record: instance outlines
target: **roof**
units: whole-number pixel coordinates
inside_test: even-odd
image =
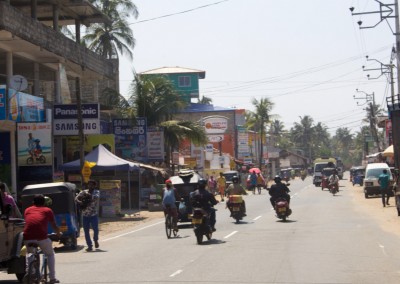
[[[187,68],[177,66],[175,67],[164,67],[153,69],[139,73],[139,75],[154,74],[173,74],[192,73],[196,73],[198,74],[200,79],[204,79],[205,77],[205,71],[195,69]]]
[[[101,23],[108,22],[111,20],[87,0],[37,0],[37,20],[52,25],[53,23],[53,5],[57,4],[59,7],[59,25],[74,25],[76,20],[80,20],[82,24],[87,25],[91,23]],[[31,16],[31,0],[10,0],[10,5],[20,10],[25,14]]]
[[[223,107],[215,106],[211,104],[210,104],[191,103],[183,110],[179,112],[186,113],[206,112],[231,111],[235,111],[235,109],[231,108],[227,108]]]

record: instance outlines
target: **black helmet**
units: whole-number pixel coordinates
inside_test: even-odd
[[[198,182],[198,185],[199,189],[205,189],[206,185],[207,185],[207,181],[205,179],[201,178],[200,178]]]
[[[238,183],[239,181],[239,180],[238,176],[233,176],[232,179],[233,184],[234,183]]]
[[[277,183],[281,182],[282,179],[281,178],[279,175],[276,175],[274,178],[275,183]]]

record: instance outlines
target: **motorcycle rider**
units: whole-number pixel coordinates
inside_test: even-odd
[[[290,198],[291,198],[289,194],[290,191],[286,184],[282,183],[282,180],[280,176],[278,175],[276,175],[274,179],[275,184],[273,184],[269,190],[270,197],[271,195],[270,201],[274,209],[275,207],[275,201],[279,198],[285,198],[290,205]]]
[[[229,196],[232,195],[247,195],[247,193],[245,189],[239,183],[239,179],[237,176],[233,176],[232,179],[232,181],[233,183],[229,185],[227,189],[227,193],[228,197],[227,206],[231,212],[232,213],[231,209],[229,205]],[[248,216],[246,214],[246,210],[245,201],[243,200],[241,204],[242,211],[244,216]]]
[[[209,220],[210,224],[209,224],[213,232],[217,230],[215,228],[216,220],[216,215],[215,211],[217,211],[212,207],[220,202],[215,199],[215,198],[213,194],[206,190],[207,181],[205,179],[201,178],[198,182],[198,189],[191,193],[191,199],[192,207],[195,208],[201,208],[206,211],[209,215]]]
[[[337,191],[339,191],[339,178],[337,174],[337,170],[335,169],[329,177],[328,179],[329,185],[333,185],[335,186]]]

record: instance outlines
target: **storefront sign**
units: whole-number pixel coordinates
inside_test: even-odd
[[[54,125],[53,130],[53,135],[78,135],[79,131],[79,126],[77,117],[78,113],[77,106],[76,104],[69,104],[67,105],[54,105],[53,112]],[[100,124],[99,104],[82,104],[82,127],[84,134],[100,134],[101,129]]]
[[[221,134],[225,133],[228,127],[228,118],[221,116],[210,116],[202,119],[202,122],[205,129],[206,134]]]

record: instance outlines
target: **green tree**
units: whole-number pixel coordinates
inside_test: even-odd
[[[307,115],[303,117],[300,117],[300,122],[295,122],[294,125],[291,130],[291,137],[297,148],[303,149],[308,155],[310,160],[312,160],[312,153],[313,145],[314,141],[313,141],[315,130],[314,132],[313,119],[309,116]]]
[[[265,130],[266,124],[270,122],[271,117],[270,113],[274,105],[268,98],[260,98],[262,99],[258,100],[255,98],[253,98],[252,103],[255,108],[254,115],[254,117],[260,131],[260,152],[258,164],[260,168],[262,168],[263,162],[263,145],[266,131]]]
[[[82,39],[83,43],[90,49],[108,59],[119,58],[119,54],[125,54],[132,58],[132,51],[135,45],[135,41],[132,30],[131,30],[127,21],[129,16],[138,17],[138,11],[135,5],[130,0],[91,0],[92,3],[100,10],[109,17],[110,22],[104,23],[97,23],[90,26],[86,29],[86,34]]]
[[[198,103],[203,104],[212,104],[212,99],[208,97],[204,96],[203,95],[201,99],[198,99]]]

